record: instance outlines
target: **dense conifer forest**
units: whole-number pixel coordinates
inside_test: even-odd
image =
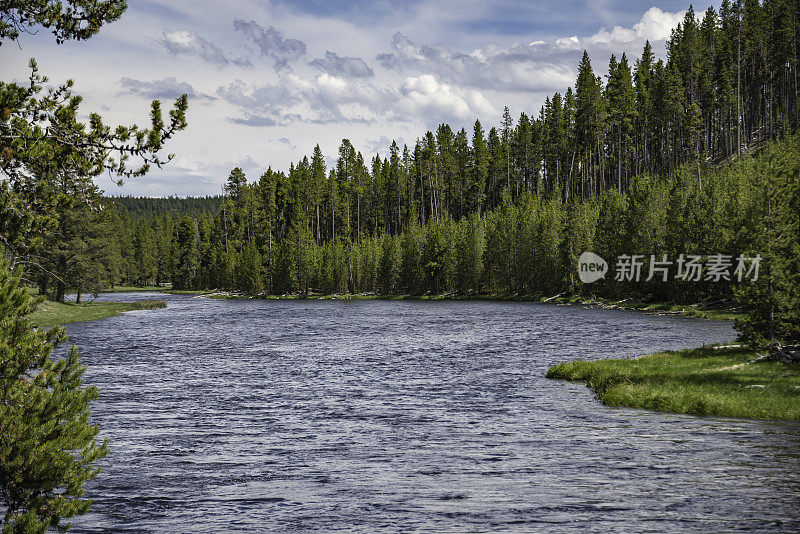
[[[176,216],[187,214],[197,218],[209,213],[216,213],[221,205],[222,196],[192,197],[183,198],[172,196],[162,198],[158,197],[115,196],[105,198],[105,205],[113,204],[122,212],[132,219],[153,218],[165,214],[171,214]]]

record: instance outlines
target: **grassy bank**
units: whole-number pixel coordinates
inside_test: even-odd
[[[127,286],[117,285],[112,288],[107,290],[101,291],[103,293],[115,293],[138,292],[159,292],[166,291],[170,290],[170,286]]]
[[[742,316],[741,310],[728,303],[707,303],[685,304],[657,303],[627,300],[614,300],[588,297],[565,297],[557,296],[541,299],[544,302],[552,302],[558,304],[572,304],[592,306],[607,309],[617,309],[637,311],[661,315],[672,315],[711,320],[732,321]]]
[[[584,382],[595,391],[599,399],[607,405],[700,415],[800,421],[800,364],[788,365],[763,360],[763,354],[744,348],[732,347],[708,347],[649,355],[630,360],[609,359],[591,362],[581,361],[560,364],[549,368],[546,377]]]
[[[165,301],[159,300],[144,300],[126,303],[118,302],[94,302],[81,304],[69,303],[59,303],[47,300],[41,303],[36,311],[30,315],[30,319],[38,327],[47,327],[85,321],[90,321],[118,315],[127,311],[156,309],[166,307]]]
[[[213,293],[211,290],[177,290],[173,289],[169,286],[115,286],[114,288],[101,292],[104,293],[119,293],[142,292],[157,292],[170,294],[187,295],[201,295]]]

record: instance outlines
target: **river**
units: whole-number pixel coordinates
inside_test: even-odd
[[[71,342],[78,345],[86,368],[85,383],[99,387],[101,397],[92,405],[92,419],[110,441],[110,453],[100,464],[104,472],[85,486],[94,503],[89,513],[73,520],[75,532],[408,531],[431,532],[540,531],[713,531],[733,529],[800,531],[800,424],[688,416],[602,406],[584,385],[544,379],[548,366],[567,360],[621,357],[732,340],[736,334],[729,323],[568,306],[509,302],[317,301],[218,300],[165,295],[169,307],[68,326]],[[151,293],[103,296],[110,300],[154,298]]]

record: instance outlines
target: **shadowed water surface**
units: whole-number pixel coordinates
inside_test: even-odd
[[[706,418],[603,407],[584,386],[542,378],[549,365],[565,360],[619,357],[731,340],[735,334],[728,323],[528,303],[371,301],[229,301],[167,296],[168,308],[73,325],[68,330],[87,367],[86,382],[100,388],[100,398],[93,406],[93,419],[110,440],[110,454],[102,461],[103,473],[86,487],[94,502],[90,513],[73,521],[77,532],[374,531],[619,531],[800,530],[800,424]],[[117,300],[151,296],[136,294],[104,297]]]

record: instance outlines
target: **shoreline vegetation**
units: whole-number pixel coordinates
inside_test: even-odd
[[[542,297],[522,295],[482,294],[471,295],[449,293],[431,294],[375,294],[371,293],[343,294],[316,294],[254,295],[225,291],[202,292],[200,296],[216,299],[253,299],[276,300],[402,300],[425,301],[490,301],[547,303],[559,305],[577,305],[605,309],[617,309],[661,315],[672,315],[711,320],[732,321],[743,314],[735,308],[716,308],[702,304],[682,305],[663,303],[650,303],[627,300],[615,300],[596,298],[554,296]]]
[[[36,328],[46,328],[79,322],[92,321],[119,315],[127,311],[160,309],[166,307],[166,302],[162,300],[152,300],[148,299],[132,302],[88,302],[79,304],[73,303],[60,303],[48,300],[41,302],[35,311],[28,316],[31,322]]]
[[[607,406],[634,408],[703,416],[800,421],[800,364],[785,364],[768,360],[767,351],[757,351],[738,345],[717,345],[679,351],[663,352],[630,359],[607,359],[595,361],[579,361],[557,364],[548,370],[546,377],[584,383],[594,391],[598,399]]]
[[[439,293],[435,294],[409,294],[343,293],[325,294],[321,293],[272,295],[264,294],[250,294],[242,292],[217,290],[174,290],[167,288],[125,286],[121,289],[107,291],[103,293],[150,291],[172,294],[196,295],[204,298],[243,300],[253,299],[276,300],[404,300],[427,301],[467,301],[472,300],[549,303],[560,305],[578,305],[606,309],[617,309],[661,315],[671,315],[702,319],[724,321],[733,321],[743,315],[740,308],[727,301],[689,304],[674,304],[659,302],[646,302],[629,299],[616,300],[594,297],[556,295],[545,297],[529,295],[478,294]]]

